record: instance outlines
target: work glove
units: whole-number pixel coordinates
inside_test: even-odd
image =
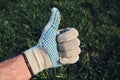
[[[57,67],[62,66],[64,64],[72,64],[78,61],[79,59],[79,55],[81,51],[79,47],[80,43],[79,39],[77,38],[78,36],[78,31],[74,28],[67,28],[59,30],[58,29],[59,24],[61,19],[60,13],[58,9],[54,7],[54,8],[51,9],[51,11],[52,15],[51,15],[50,19],[45,27],[42,32],[42,34],[36,46],[33,47],[25,51],[24,50],[24,54],[28,62],[30,68],[31,68],[33,75],[34,75],[41,71],[45,69]]]

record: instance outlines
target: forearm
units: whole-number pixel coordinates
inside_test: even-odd
[[[9,59],[0,63],[0,80],[29,80],[31,77],[31,75],[26,64],[24,59],[22,55],[18,55],[20,56],[17,56],[11,59]]]

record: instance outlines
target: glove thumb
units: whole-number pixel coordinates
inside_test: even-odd
[[[60,22],[61,18],[59,10],[57,8],[53,7],[51,10],[51,16],[47,24],[43,30],[42,33],[41,37],[38,42],[38,43],[43,42],[42,39],[43,41],[45,37],[49,36],[49,40],[50,38],[55,39],[58,33],[58,29]]]

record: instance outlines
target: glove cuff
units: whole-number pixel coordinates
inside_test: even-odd
[[[48,55],[41,49],[37,46],[33,47],[29,49],[24,52],[29,64],[30,64],[30,66],[34,75],[43,70],[49,68],[53,67],[52,66],[51,62]]]

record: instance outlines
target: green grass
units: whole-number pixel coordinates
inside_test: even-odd
[[[79,37],[81,41],[82,54],[81,52],[80,56],[80,60],[75,64],[71,65],[66,65],[62,67],[54,69],[51,69],[45,70],[34,77],[32,80],[119,80],[120,78],[120,24],[120,0],[59,0],[61,1],[55,0],[57,1],[49,0],[17,0],[0,0],[0,61],[2,61],[13,56],[17,55],[21,52],[37,44],[37,40],[39,39],[41,32],[48,20],[50,15],[50,8],[52,5],[56,6],[60,9],[62,17],[62,20],[60,24],[60,30],[61,28],[70,27],[75,27],[79,32]]]

